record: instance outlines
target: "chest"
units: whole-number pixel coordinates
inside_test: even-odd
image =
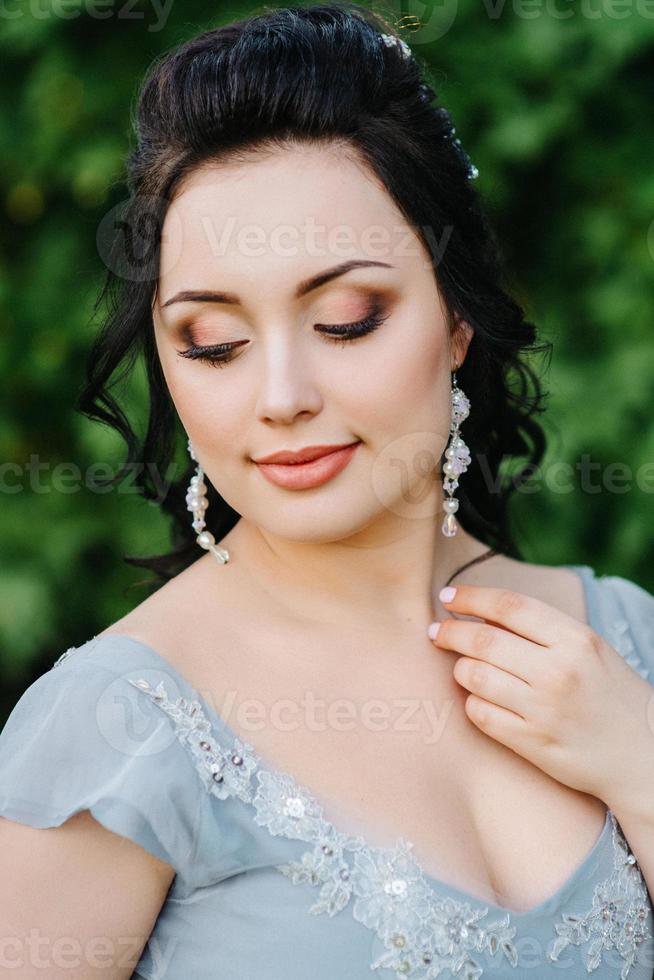
[[[270,768],[289,773],[318,799],[326,816],[338,829],[363,836],[372,847],[392,847],[400,836],[413,843],[413,855],[426,873],[480,899],[519,910],[534,907],[556,892],[594,845],[604,825],[604,803],[564,786],[475,727],[463,710],[467,693],[451,675],[456,656],[437,652],[422,635],[392,637],[333,636],[269,633],[263,646],[260,630],[233,629],[213,670],[201,636],[187,647],[181,671],[239,736],[250,743]]]

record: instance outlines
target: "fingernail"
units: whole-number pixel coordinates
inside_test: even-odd
[[[427,631],[428,635],[430,639],[435,640],[441,625],[440,622],[437,621],[430,624]]]
[[[452,601],[456,593],[456,587],[448,586],[441,589],[439,593],[439,599],[444,603]]]

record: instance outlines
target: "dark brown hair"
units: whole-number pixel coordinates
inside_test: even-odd
[[[495,550],[521,557],[509,531],[508,502],[522,474],[542,459],[546,439],[536,416],[543,408],[539,379],[521,355],[549,349],[549,343],[536,344],[536,329],[504,286],[500,250],[473,183],[471,162],[453,132],[449,111],[438,105],[428,69],[399,45],[382,42],[381,33],[399,36],[383,17],[355,3],[339,2],[268,10],[198,35],[153,62],[142,84],[134,110],[135,144],[127,157],[127,184],[130,196],[117,231],[106,281],[96,303],[96,312],[106,300],[108,310],[88,357],[86,381],[76,406],[81,413],[116,428],[128,444],[125,468],[107,483],[118,482],[131,464],[148,461],[136,481],[140,492],[152,501],[159,496],[149,468],[155,462],[159,473],[168,473],[182,432],[161,368],[154,340],[151,310],[157,284],[160,237],[166,210],[187,175],[206,161],[245,160],[258,153],[299,143],[338,142],[354,149],[381,181],[432,257],[439,289],[446,302],[451,330],[459,317],[473,328],[473,338],[456,379],[471,401],[471,413],[461,429],[473,459],[457,490],[460,525]],[[126,556],[126,562],[156,572],[155,588],[201,556],[184,498],[195,464],[188,458],[188,469],[173,483],[160,507],[171,519],[172,551],[160,556]],[[145,437],[140,441],[110,389],[143,355],[151,398]],[[240,517],[208,483],[207,526],[219,542]],[[124,228],[138,229],[143,248],[139,275],[120,273]],[[524,468],[500,475],[502,463],[523,457]],[[444,252],[436,254],[445,230],[450,233]]]

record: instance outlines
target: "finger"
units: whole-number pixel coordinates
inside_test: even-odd
[[[580,626],[579,620],[540,600],[512,590],[482,586],[458,585],[452,600],[448,601],[439,595],[440,600],[449,611],[479,616],[484,619],[498,623],[519,635],[543,646],[551,646],[577,633]]]
[[[455,678],[465,689],[487,701],[513,712],[524,719],[528,711],[528,699],[532,689],[527,683],[510,673],[484,662],[461,656],[454,664],[453,673]]]
[[[524,744],[527,731],[527,724],[523,718],[509,710],[505,709],[471,694],[466,700],[465,705],[466,714],[479,729],[496,741],[507,746],[520,753],[520,748]]]
[[[437,646],[493,665],[529,684],[537,683],[538,667],[542,667],[543,658],[547,656],[547,649],[505,629],[483,623],[452,619],[447,619],[440,622],[436,638],[432,641]]]

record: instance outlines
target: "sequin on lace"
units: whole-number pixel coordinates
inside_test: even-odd
[[[385,950],[370,964],[372,969],[387,968],[399,979],[409,976],[417,980],[434,980],[446,972],[462,980],[477,980],[485,972],[475,953],[501,954],[513,968],[518,966],[518,952],[513,941],[517,931],[510,912],[479,906],[437,894],[411,853],[414,844],[400,837],[394,848],[371,847],[362,837],[344,834],[323,817],[322,808],[316,799],[287,773],[265,769],[252,746],[235,736],[231,751],[218,744],[199,701],[180,697],[173,701],[168,698],[162,681],[153,689],[145,679],[128,681],[148,695],[172,719],[177,737],[190,751],[206,788],[222,800],[232,795],[255,807],[254,821],[276,836],[302,840],[311,845],[298,860],[275,866],[294,884],[307,884],[319,889],[317,899],[308,912],[333,916],[351,904],[354,918],[374,931]],[[589,972],[601,962],[602,950],[615,947],[625,959],[621,980],[636,961],[637,946],[650,936],[644,923],[648,913],[646,887],[634,856],[630,852],[615,818],[611,812],[615,872],[596,888],[593,906],[582,919],[564,913],[549,957],[554,960],[566,945],[589,943],[585,961]]]
[[[621,980],[626,980],[630,968],[637,960],[637,947],[650,935],[645,923],[648,915],[648,893],[635,857],[630,851],[613,814],[611,813],[614,865],[613,874],[595,887],[592,908],[582,917],[562,913],[561,923],[554,923],[558,936],[547,955],[554,961],[570,943],[584,947],[583,956],[587,971],[592,972],[600,965],[603,950],[616,948],[625,961],[620,974]]]

